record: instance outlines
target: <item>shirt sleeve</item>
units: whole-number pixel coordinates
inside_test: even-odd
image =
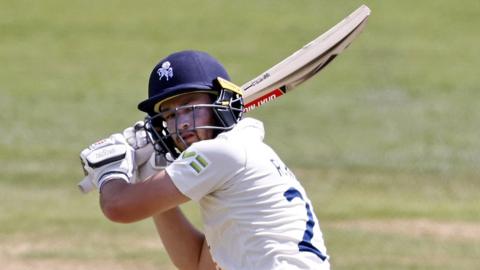
[[[198,201],[205,196],[224,186],[232,177],[242,171],[245,167],[245,150],[239,146],[222,139],[214,139],[212,140],[207,140],[195,143],[184,151],[173,163],[166,167],[166,171],[178,189],[185,195],[194,201]]]

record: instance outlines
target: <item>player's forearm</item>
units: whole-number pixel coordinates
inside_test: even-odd
[[[126,223],[135,222],[165,211],[187,201],[188,198],[181,194],[171,182],[166,174],[162,170],[157,177],[153,177],[143,182],[133,184],[129,184],[120,180],[113,180],[105,184],[101,190],[100,199],[101,207],[106,217],[115,222]]]
[[[203,234],[194,227],[186,218],[178,207],[177,207],[160,214],[155,214],[153,217],[157,231],[171,259],[178,269],[215,269],[214,265],[205,242],[205,238]]]
[[[131,185],[123,181],[116,180],[112,180],[104,185],[101,191],[100,196],[100,206],[105,216],[112,221],[122,223],[128,223],[137,221],[145,218],[149,216],[149,211],[146,209],[139,209],[136,211],[137,206],[131,201],[134,200],[133,196],[129,192],[130,186]]]

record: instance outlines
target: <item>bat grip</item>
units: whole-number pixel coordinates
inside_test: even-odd
[[[79,189],[82,193],[86,194],[95,189],[95,188],[92,182],[90,181],[89,176],[85,176],[77,185]]]

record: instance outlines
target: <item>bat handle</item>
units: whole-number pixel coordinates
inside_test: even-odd
[[[95,189],[94,185],[93,184],[89,178],[88,174],[87,176],[84,177],[77,185],[81,192],[85,194]]]

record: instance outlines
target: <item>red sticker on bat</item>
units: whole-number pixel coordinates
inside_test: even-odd
[[[278,97],[283,95],[284,93],[285,92],[281,90],[277,88],[277,89],[274,90],[250,102],[246,104],[245,105],[244,111],[247,112],[256,108],[264,104],[273,100]]]

